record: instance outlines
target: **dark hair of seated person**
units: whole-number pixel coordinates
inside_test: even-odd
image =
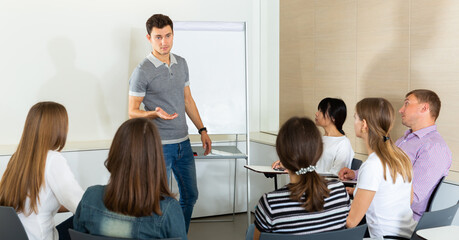
[[[285,122],[279,131],[276,143],[276,150],[279,157],[280,161],[285,168],[294,173],[302,168],[307,168],[310,166],[315,166],[322,154],[323,148],[322,137],[317,127],[313,121],[308,118],[291,117],[287,122]],[[324,206],[324,199],[330,195],[326,180],[316,172],[314,171],[299,175],[300,180],[295,183],[289,183],[287,186],[290,192],[290,198],[295,201],[299,202],[303,202],[302,206],[309,212],[315,212],[323,210]]]
[[[159,133],[156,126],[151,120],[144,118],[135,118],[127,121],[122,124],[116,133],[111,146],[105,165],[110,173],[110,177],[103,200],[106,207],[111,211],[135,217],[150,216],[154,213],[158,215],[162,215],[159,202],[167,196],[174,197],[168,188],[166,171],[161,141]]]

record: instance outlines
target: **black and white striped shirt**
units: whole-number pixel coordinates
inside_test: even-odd
[[[327,183],[330,193],[330,197],[326,198],[323,210],[316,212],[309,212],[302,207],[302,203],[294,201],[290,198],[290,193],[287,186],[272,192],[264,194],[260,199],[255,212],[255,225],[260,232],[286,233],[293,234],[307,234],[335,230],[344,228],[350,207],[350,200],[343,184],[337,180],[333,180]]]

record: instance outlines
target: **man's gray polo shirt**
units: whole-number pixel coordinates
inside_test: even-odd
[[[189,86],[189,77],[187,64],[184,58],[176,55],[170,54],[170,66],[162,62],[151,53],[136,67],[132,74],[129,83],[129,95],[132,96],[144,97],[143,102],[146,111],[154,111],[156,107],[160,107],[169,114],[178,113],[178,117],[171,120],[164,120],[157,117],[154,121],[159,130],[162,141],[162,144],[170,144],[182,142],[188,139],[188,128],[186,124],[184,96],[184,87]]]

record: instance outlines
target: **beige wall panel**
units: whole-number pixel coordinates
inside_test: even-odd
[[[400,1],[396,0],[384,1],[371,0],[367,1],[359,0],[357,6],[357,61],[356,65],[357,69],[356,103],[366,97],[383,97],[389,100],[392,104],[396,112],[401,105],[404,94],[407,90],[409,85],[409,1]],[[405,128],[401,125],[401,121],[397,113],[393,131],[391,133],[392,139],[401,136]],[[356,139],[355,151],[359,153],[366,154],[366,148],[362,139]]]
[[[359,52],[381,52],[399,49],[403,51],[408,52],[409,48],[409,32],[409,29],[399,30],[377,31],[357,31],[357,48]]]
[[[454,182],[459,183],[459,172],[454,171],[450,171],[448,177],[447,175],[446,180]]]
[[[286,120],[292,116],[303,116],[314,99],[309,97],[314,95],[313,69],[314,67],[314,41],[313,37],[314,27],[314,1],[290,0],[280,2],[280,83],[279,124],[282,125]]]
[[[383,0],[385,1],[377,0],[358,0],[357,5],[357,25],[358,31],[368,32],[371,31],[382,32],[402,30],[407,30],[409,27],[409,1],[403,0]]]
[[[383,97],[390,101],[395,110],[395,120],[394,127],[390,134],[394,141],[403,135],[406,129],[401,123],[401,119],[398,111],[402,105],[406,93],[409,87],[409,48],[395,48],[385,51],[362,51],[357,53],[357,75],[356,102],[367,97]],[[358,139],[356,142],[355,150],[360,153],[366,153],[366,149],[362,140]]]
[[[405,49],[397,49],[380,52],[357,52],[357,98],[372,97],[383,97],[392,100],[401,101],[401,97],[405,94],[408,89],[409,83],[409,53],[407,48]]]
[[[281,99],[283,103],[282,115],[280,115],[280,125],[281,125],[292,116],[311,116],[311,110],[313,111],[313,103],[310,96],[314,94],[313,89],[308,87],[304,88],[290,87],[285,89]]]
[[[332,0],[315,0],[315,35],[318,36],[334,34],[344,34],[355,31],[356,25],[356,0],[342,0],[338,1]]]
[[[447,143],[453,154],[453,163],[451,169],[457,173],[450,172],[450,179],[455,176],[459,182],[459,159],[454,156],[459,156],[459,142],[457,139],[457,131],[452,131],[452,129],[458,129],[459,124],[457,122],[459,115],[456,110],[459,109],[459,98],[457,92],[459,88],[459,68],[459,1],[441,0],[411,0],[411,82],[410,89],[425,88],[435,91],[439,96],[442,101],[442,109],[439,118],[437,122],[439,131]]]
[[[445,48],[433,48],[429,49],[425,49],[411,50],[411,72],[412,78],[419,82],[418,78],[425,78],[424,74],[434,73],[437,74],[442,74],[434,79],[427,79],[422,81],[423,84],[435,83],[437,86],[438,82],[430,82],[433,80],[437,80],[442,77],[459,72],[459,48],[443,49]],[[459,37],[457,40],[459,41]]]
[[[297,39],[300,43],[300,47],[296,49],[296,55],[299,55],[300,65],[300,70],[303,72],[313,72],[315,67],[314,65],[315,59],[314,55],[315,49],[314,51],[315,42],[313,38],[307,37],[302,37]]]
[[[454,155],[454,154],[453,152],[453,161],[450,169],[450,173],[453,172],[459,173],[459,161],[455,161],[454,158],[455,160],[454,156],[456,156],[458,155]]]
[[[324,77],[340,77],[343,79],[347,78],[347,79],[351,78],[355,79],[355,63],[356,57],[354,51],[350,52],[340,52],[330,53],[326,52],[316,51],[315,54],[315,77],[319,85],[317,86],[322,87],[324,83],[328,87],[333,87],[333,85],[329,84],[325,81],[320,79]]]
[[[315,48],[317,53],[328,53],[332,54],[336,52],[351,52],[355,51],[356,45],[356,38],[355,34],[356,28],[355,1],[316,1],[315,24]]]
[[[439,118],[437,122],[439,131],[447,143],[453,154],[453,160],[456,159],[455,156],[459,156],[459,141],[457,137],[457,131],[451,131],[459,128],[458,120],[459,116],[458,112],[459,106],[459,93],[458,95],[459,85],[458,79],[459,73],[459,48],[454,49],[423,49],[413,50],[412,55],[411,89],[423,88],[430,89],[436,92],[442,101],[442,107]],[[453,162],[451,170],[459,171],[459,159]]]
[[[307,82],[300,79],[291,79],[285,78],[291,84],[287,85],[282,85],[281,88],[280,103],[280,125],[284,123],[288,119],[292,116],[299,115],[304,115],[311,111],[310,110],[312,103],[314,93],[313,86],[313,82],[310,82],[308,85]]]
[[[280,0],[280,32],[287,33],[293,31],[296,33],[303,33],[308,34],[312,36],[313,31],[314,27],[314,0]]]
[[[457,48],[459,45],[459,2],[452,0],[411,0],[411,47],[413,50],[421,48]]]
[[[302,113],[313,118],[319,101],[326,96],[343,98],[348,108],[348,116],[344,128],[353,145],[358,157],[366,160],[366,150],[362,140],[355,138],[353,127],[353,116],[355,103],[365,97],[385,97],[391,102],[396,112],[396,121],[391,136],[395,142],[408,129],[401,124],[399,109],[402,105],[405,94],[411,89],[426,88],[436,91],[442,100],[443,105],[438,124],[438,129],[453,152],[452,170],[448,179],[459,181],[459,159],[455,160],[455,156],[459,156],[459,143],[457,139],[459,99],[459,23],[459,1],[447,0],[358,0],[352,1],[318,0],[300,1],[285,0],[281,2],[281,106],[285,105],[287,114]],[[296,94],[301,96],[291,97]]]
[[[328,52],[332,53],[335,52],[346,52],[355,51],[356,47],[356,40],[355,31],[349,31],[345,32],[342,32],[342,34],[338,34],[320,35],[315,36],[315,49],[323,53]]]
[[[281,58],[281,62],[283,62],[280,67],[280,74],[281,78],[280,85],[280,114],[279,123],[282,124],[292,115],[303,115],[307,110],[309,105],[308,102],[313,101],[314,92],[313,69],[314,65],[313,50],[308,51],[304,50],[300,56],[297,51],[296,57],[291,57],[287,55],[283,55],[288,59]]]

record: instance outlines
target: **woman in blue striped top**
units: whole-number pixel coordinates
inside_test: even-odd
[[[350,204],[349,197],[343,184],[337,180],[331,181],[326,180],[315,172],[315,166],[321,155],[323,150],[321,134],[312,120],[305,118],[292,117],[280,128],[276,143],[276,150],[282,164],[288,171],[290,183],[280,189],[263,195],[260,199],[255,211],[255,222],[247,232],[247,239],[259,239],[261,232],[293,234],[307,234],[341,229],[345,227]]]

